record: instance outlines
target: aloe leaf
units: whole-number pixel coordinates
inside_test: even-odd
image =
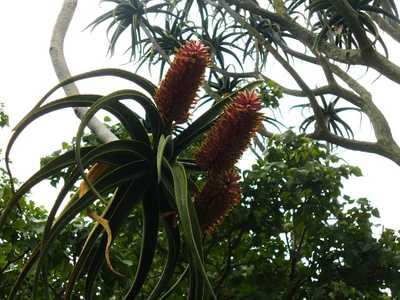
[[[57,236],[59,232],[63,230],[68,223],[80,212],[87,208],[92,203],[96,200],[96,196],[90,191],[81,198],[76,199],[67,206],[56,220],[48,235],[47,241],[44,245],[43,242],[33,253],[23,268],[23,273],[22,271],[10,292],[9,299],[14,299],[20,285],[39,257],[46,255],[48,249],[52,242]],[[143,162],[138,162],[130,163],[114,170],[99,179],[95,184],[95,186],[98,190],[103,192],[122,183],[139,178],[146,173],[145,168],[146,164]]]
[[[146,176],[134,182],[134,184],[127,192],[122,203],[117,209],[114,214],[111,215],[109,219],[110,223],[110,227],[114,235],[114,238],[117,238],[119,231],[123,224],[127,219],[133,208],[135,206],[142,200],[149,187],[150,178]],[[89,300],[93,299],[95,290],[94,289],[94,284],[98,273],[104,262],[104,250],[106,246],[107,239],[104,233],[98,246],[94,248],[92,248],[88,254],[89,259],[85,267],[87,270],[87,276],[85,284],[85,299]]]
[[[47,178],[52,174],[61,170],[75,163],[74,151],[70,151],[52,160],[38,171],[32,176],[20,187],[9,201],[3,211],[0,217],[0,233],[2,227],[5,223],[8,216],[11,211],[17,204],[20,198],[30,190],[30,189],[43,180]],[[93,146],[82,148],[82,154],[85,155],[96,147]]]
[[[102,197],[94,188],[91,182],[89,181],[84,173],[84,170],[80,160],[81,155],[80,152],[80,143],[84,133],[84,130],[90,120],[95,114],[99,110],[103,107],[112,103],[125,99],[130,99],[134,100],[143,106],[147,114],[154,117],[153,119],[152,129],[156,128],[156,132],[152,131],[154,140],[159,133],[159,129],[161,125],[161,119],[155,106],[150,99],[141,93],[133,90],[122,90],[101,98],[94,103],[89,109],[83,117],[76,136],[76,146],[75,151],[77,164],[81,171],[82,176],[86,183],[99,199],[102,199]],[[152,142],[158,142],[158,137],[157,140]]]
[[[111,68],[101,69],[88,72],[77,75],[63,81],[58,84],[53,88],[36,104],[35,108],[40,106],[45,101],[56,91],[60,88],[71,83],[81,80],[85,79],[98,77],[109,76],[117,77],[128,80],[136,84],[142,88],[152,96],[154,96],[156,92],[157,88],[153,83],[143,77],[133,73],[124,70]]]
[[[78,261],[70,275],[65,293],[65,299],[69,299],[72,295],[74,285],[77,279],[82,275],[85,270],[88,270],[88,276],[86,282],[86,289],[91,290],[90,286],[93,285],[97,272],[100,268],[104,260],[104,256],[102,254],[105,246],[105,242],[100,242],[97,248],[95,247],[99,236],[103,233],[103,231],[100,225],[96,224],[88,236],[81,250]],[[101,215],[108,220],[115,239],[119,229],[124,221],[125,222],[132,209],[142,198],[143,193],[148,189],[147,177],[126,183],[119,187],[110,203]],[[97,266],[98,270],[93,270],[91,266]],[[88,282],[89,278],[93,278],[93,283]]]
[[[168,298],[170,295],[177,287],[181,282],[188,272],[190,268],[190,265],[187,265],[184,271],[179,277],[174,284],[170,287],[168,291],[163,294],[160,298],[160,300],[164,300]]]
[[[161,135],[160,140],[158,145],[157,154],[157,171],[158,183],[160,183],[161,179],[161,170],[164,154],[165,148],[168,143],[171,139],[171,136],[167,136],[165,139],[164,135]]]
[[[190,251],[193,265],[195,271],[200,272],[204,280],[213,299],[216,299],[213,289],[206,272],[203,261],[204,260],[202,251],[201,231],[193,205],[192,201],[188,198],[187,179],[185,169],[181,164],[176,163],[171,166],[171,171],[173,178],[176,203],[178,208],[181,226],[185,241]],[[196,284],[197,289],[201,290],[203,287]]]
[[[101,97],[100,95],[76,95],[60,99],[32,111],[16,126],[7,146],[5,154],[5,159],[8,171],[10,172],[8,163],[11,150],[15,141],[21,132],[33,121],[43,115],[56,110],[68,107],[80,107],[92,105],[95,101]],[[145,143],[149,143],[147,132],[146,132],[136,114],[129,109],[124,105],[120,103],[112,103],[111,105],[107,105],[104,109],[108,110],[116,116],[134,139],[137,139]]]
[[[67,194],[71,189],[79,177],[79,169],[74,169],[76,170],[70,173],[69,179],[64,185],[57,198],[50,212],[44,229],[42,241],[42,248],[39,256],[35,281],[38,282],[40,272],[42,267],[45,262],[44,258],[46,253],[47,246],[51,237],[51,232],[53,221],[58,210],[63,200]],[[128,141],[117,141],[104,145],[103,145],[88,154],[88,158],[85,157],[84,160],[85,166],[90,164],[100,158],[106,161],[106,156],[113,156],[117,155],[118,157],[122,158],[125,153],[106,152],[108,150],[116,148],[111,146],[118,146],[118,144],[123,144],[123,142],[130,142]],[[132,158],[129,154],[126,160],[128,165],[133,163]],[[107,174],[97,179],[100,180],[108,175]],[[42,274],[43,280],[46,280],[46,275]],[[63,210],[65,211],[69,209],[70,205]],[[141,164],[143,160],[135,162]]]
[[[143,201],[143,234],[140,254],[139,261],[134,281],[124,299],[134,299],[138,295],[141,288],[142,287],[149,272],[153,261],[157,242],[159,223],[159,208],[160,204],[159,193],[158,187],[154,190],[150,188],[148,195]]]
[[[148,298],[150,300],[158,300],[162,292],[167,288],[170,281],[173,276],[178,260],[179,256],[180,248],[180,238],[179,227],[173,225],[166,221],[163,221],[168,244],[168,254],[165,266],[159,280]]]

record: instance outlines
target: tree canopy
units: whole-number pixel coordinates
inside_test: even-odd
[[[367,87],[358,82],[357,66],[375,70],[378,74],[400,84],[400,67],[390,60],[391,47],[386,45],[400,42],[399,17],[395,0],[342,0],[338,1],[320,0],[309,0],[229,1],[223,0],[213,1],[157,1],[117,0],[114,7],[92,23],[93,29],[102,23],[108,23],[107,32],[110,39],[109,51],[112,55],[124,32],[131,32],[131,55],[142,65],[161,65],[161,74],[175,51],[186,39],[196,38],[202,40],[209,48],[212,55],[211,69],[205,89],[207,94],[217,98],[244,81],[261,80],[264,84],[276,86],[284,95],[306,98],[313,115],[303,125],[315,122],[313,126],[300,126],[307,129],[310,137],[354,150],[376,153],[400,164],[400,150],[391,132],[390,125],[376,103]],[[376,142],[358,140],[348,125],[340,116],[347,107],[361,111],[373,125]],[[268,68],[272,64],[277,64],[286,71],[287,78],[276,78],[273,71],[278,67]],[[316,70],[313,76],[300,71],[299,66],[305,70]],[[288,88],[288,78],[296,84]],[[339,99],[341,105],[334,108]]]

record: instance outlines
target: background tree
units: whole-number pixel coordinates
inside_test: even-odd
[[[391,133],[390,127],[383,114],[376,105],[368,89],[359,83],[352,71],[357,65],[376,70],[380,75],[400,84],[400,67],[389,59],[390,49],[386,45],[383,31],[396,42],[400,42],[398,14],[395,1],[385,0],[356,1],[300,0],[238,1],[234,0],[190,1],[163,2],[164,6],[157,6],[155,2],[147,2],[136,0],[119,0],[114,2],[115,7],[94,21],[93,28],[104,22],[109,23],[110,49],[112,54],[118,41],[124,32],[129,30],[134,33],[131,45],[132,56],[143,63],[147,61],[150,66],[157,63],[166,64],[174,50],[183,40],[196,37],[208,45],[213,55],[212,71],[205,86],[205,92],[218,99],[218,91],[211,89],[223,77],[225,81],[236,80],[262,80],[266,83],[272,82],[281,89],[284,95],[307,98],[312,109],[315,125],[309,137],[338,145],[349,149],[374,153],[387,157],[400,165],[400,150]],[[354,137],[336,129],[344,124],[339,120],[333,122],[333,116],[326,115],[323,104],[317,99],[322,96],[327,99],[331,97],[339,99],[344,107],[353,106],[367,116],[374,130],[376,142],[357,140],[357,131]],[[274,70],[267,66],[273,63],[278,63],[296,84],[297,88],[287,88],[287,80],[274,78]],[[320,70],[315,73],[316,78],[322,78],[315,89],[309,87],[315,83],[315,78],[308,78],[296,68],[312,66]]]

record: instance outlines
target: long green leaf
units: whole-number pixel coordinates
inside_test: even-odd
[[[88,72],[77,75],[63,81],[58,84],[53,88],[37,103],[35,107],[39,107],[45,101],[56,91],[60,88],[74,82],[84,79],[92,78],[97,77],[110,76],[122,78],[130,81],[136,84],[148,92],[151,96],[155,95],[157,88],[153,83],[143,77],[130,72],[124,70],[111,68],[101,69]]]
[[[76,158],[77,163],[80,168],[82,176],[86,183],[95,194],[101,199],[102,199],[101,195],[94,189],[92,183],[87,179],[80,161],[80,143],[84,133],[84,130],[90,120],[96,113],[99,110],[103,107],[116,102],[120,100],[126,99],[130,99],[134,100],[143,106],[146,112],[150,116],[152,124],[152,129],[156,128],[155,131],[153,129],[153,139],[156,139],[156,135],[158,137],[159,133],[159,129],[161,126],[161,119],[158,113],[157,109],[151,100],[141,93],[133,90],[122,90],[103,97],[96,101],[96,103],[92,105],[83,117],[76,136],[76,146],[75,150]],[[158,139],[152,142],[158,142]]]
[[[89,94],[85,95],[76,95],[56,100],[39,108],[33,110],[14,128],[14,132],[10,139],[6,149],[6,157],[8,157],[13,144],[21,132],[32,122],[36,119],[46,114],[60,109],[72,107],[87,107],[92,105],[99,99],[104,96],[98,95],[92,95]],[[118,102],[114,102],[103,107],[102,108],[112,113],[120,120],[122,124],[130,133],[133,139],[139,140],[143,142],[148,142],[148,138],[144,128],[140,128],[138,124],[137,115],[131,111],[128,107]],[[133,123],[134,127],[131,127]]]
[[[76,169],[71,175],[69,180],[65,184],[59,194],[54,204],[52,209],[49,214],[45,227],[42,240],[42,246],[37,265],[37,269],[35,278],[35,282],[38,282],[42,267],[46,264],[45,256],[49,242],[52,237],[51,232],[51,227],[57,211],[66,195],[70,190],[79,176],[79,170]],[[47,274],[42,274],[42,280],[46,282]],[[93,161],[98,157],[95,155],[89,157]],[[107,174],[97,180],[99,181],[103,179],[103,178],[108,176]],[[67,206],[64,210],[68,210],[71,206]],[[91,162],[90,160],[85,162],[88,164]],[[78,200],[82,201],[83,197]],[[132,161],[128,164],[132,164]],[[142,161],[137,162],[141,163]],[[37,284],[34,285],[37,286]]]
[[[150,300],[158,300],[163,291],[167,288],[170,281],[173,276],[178,260],[179,256],[180,248],[180,235],[178,226],[174,227],[174,225],[166,221],[163,221],[168,244],[168,254],[165,266],[159,280],[148,298]]]
[[[149,186],[149,177],[145,176],[137,181],[128,192],[125,199],[122,204],[109,219],[110,227],[113,233],[114,239],[117,238],[119,231],[123,224],[127,219],[133,208],[138,202],[142,200]],[[104,262],[104,253],[107,241],[107,237],[104,233],[98,246],[92,249],[88,255],[90,258],[85,267],[87,270],[87,275],[85,283],[85,299],[89,300],[93,299],[95,290],[94,285],[97,276]]]
[[[40,182],[55,173],[75,163],[74,151],[71,150],[56,158],[52,160],[38,171],[32,176],[20,187],[9,201],[3,211],[0,217],[0,233],[2,227],[5,223],[10,212],[17,204],[20,198],[25,194],[33,187]],[[82,154],[85,155],[96,147],[93,146],[82,148]]]
[[[114,141],[107,144],[101,145],[86,154],[82,159],[83,168],[85,168],[94,163],[100,161],[110,164],[124,165],[135,162],[135,161],[140,163],[149,158],[151,154],[151,150],[146,147],[148,146],[136,141],[125,140],[125,141],[119,140],[121,141]],[[52,225],[53,219],[61,203],[61,202],[79,177],[80,173],[77,167],[76,169],[71,171],[69,178],[64,185],[57,198],[52,209],[49,214],[43,238],[45,241],[47,231]]]
[[[86,167],[97,161],[102,161],[108,163],[126,164],[134,161],[146,159],[151,153],[150,149],[146,149],[147,145],[134,141],[127,140],[125,141],[116,141],[101,145],[88,153],[83,159],[83,166]],[[69,179],[64,185],[57,198],[49,214],[45,227],[42,240],[43,249],[48,242],[48,240],[51,226],[53,225],[53,221],[58,210],[64,198],[74,185],[80,174],[79,169],[75,168],[75,170],[71,172]],[[38,279],[42,262],[43,264],[44,253],[41,252],[37,266],[37,274],[36,278]],[[144,156],[134,150],[145,152]],[[46,275],[42,275],[43,279],[46,280]]]
[[[165,148],[171,139],[171,136],[167,136],[165,139],[164,135],[161,135],[160,140],[158,145],[157,154],[157,171],[158,183],[160,183],[161,179],[161,171]]]
[[[10,139],[6,149],[5,156],[6,167],[11,179],[12,176],[9,164],[9,157],[11,149],[18,136],[23,130],[27,126],[35,119],[47,113],[67,107],[74,107],[89,106],[102,96],[97,95],[77,95],[61,99],[48,104],[29,113],[17,126],[14,130],[14,132]],[[116,116],[127,130],[133,139],[138,139],[145,143],[149,143],[148,135],[140,121],[138,119],[137,115],[124,105],[120,103],[115,102],[103,108],[108,110]],[[14,190],[13,184],[12,189]]]
[[[139,261],[134,281],[124,299],[134,299],[139,293],[150,270],[154,257],[157,242],[159,223],[159,205],[160,207],[159,190],[155,187],[149,190],[148,196],[143,201],[143,234],[140,254]]]
[[[201,230],[194,209],[192,201],[188,198],[187,179],[185,169],[181,164],[177,163],[171,166],[171,172],[173,176],[175,195],[176,203],[178,208],[180,219],[180,223],[182,227],[182,231],[191,254],[193,265],[196,271],[201,273],[206,284],[213,299],[216,299],[213,289],[206,272],[203,261],[203,254],[201,238]],[[204,288],[197,284],[195,288],[200,290]]]
[[[144,178],[139,180],[129,182],[120,187],[117,191],[114,197],[102,214],[102,217],[110,221],[110,227],[113,233],[113,238],[115,239],[119,229],[124,221],[125,222],[132,209],[141,199],[148,186],[145,181],[148,181]],[[96,224],[89,234],[81,250],[78,261],[70,275],[65,292],[65,299],[69,299],[72,295],[74,285],[77,279],[82,275],[84,270],[89,270],[88,274],[88,278],[91,277],[95,278],[98,270],[102,264],[104,260],[104,252],[105,244],[101,243],[96,250],[95,246],[98,238],[103,231],[102,227],[98,224]],[[97,270],[91,270],[90,265],[98,266]]]
[[[81,211],[85,209],[96,200],[96,196],[90,191],[81,198],[77,198],[66,208],[63,211],[57,219],[50,231],[46,244],[37,249],[40,250],[33,253],[24,267],[20,275],[14,284],[10,292],[9,299],[14,299],[20,285],[39,257],[39,254],[44,256],[47,252],[49,247],[60,231],[64,229],[67,224]],[[136,162],[134,163],[130,163],[114,170],[102,177],[95,183],[95,187],[102,192],[109,190],[117,185],[127,181],[136,179],[142,176],[146,173],[145,168],[145,162]]]

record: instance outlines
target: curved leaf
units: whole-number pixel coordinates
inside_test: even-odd
[[[81,211],[85,209],[96,200],[96,196],[89,190],[82,198],[76,198],[71,202],[69,204],[58,217],[48,235],[47,243],[42,244],[40,248],[32,254],[15,283],[10,292],[9,299],[14,299],[20,285],[39,257],[39,253],[42,257],[46,254],[51,243],[57,236],[59,232],[63,230],[68,223]],[[135,162],[127,164],[108,173],[99,179],[95,184],[96,189],[102,192],[109,190],[117,185],[127,181],[139,178],[146,173],[145,167],[146,165],[144,161],[139,162]]]
[[[73,76],[70,78],[63,81],[58,84],[53,88],[36,104],[35,108],[39,107],[45,101],[56,91],[60,88],[74,82],[84,79],[99,77],[108,76],[118,77],[124,79],[128,80],[136,84],[148,92],[151,96],[155,95],[157,88],[153,83],[143,77],[127,71],[119,69],[109,68],[101,69],[88,72]]]
[[[78,261],[70,275],[65,292],[65,299],[70,299],[72,295],[74,285],[77,279],[82,275],[85,270],[88,270],[88,276],[86,282],[86,290],[90,291],[97,273],[104,260],[102,253],[105,247],[105,243],[102,240],[96,249],[95,246],[98,238],[103,231],[100,225],[96,224],[88,236],[81,250]],[[115,238],[122,224],[128,217],[132,209],[142,198],[143,193],[147,190],[148,186],[146,183],[147,181],[144,177],[143,179],[135,180],[125,184],[118,188],[114,196],[101,216],[109,220],[110,228]],[[93,270],[92,266],[97,266],[99,269]],[[93,282],[89,282],[89,278],[93,278]]]
[[[165,139],[164,135],[161,135],[160,140],[158,145],[157,154],[157,169],[158,183],[160,183],[161,179],[161,171],[162,163],[164,156],[164,152],[165,148],[170,140],[171,140],[171,136],[167,136]]]
[[[124,299],[134,299],[138,295],[140,290],[143,285],[152,265],[153,260],[157,243],[159,223],[159,209],[160,203],[158,187],[156,190],[150,189],[147,197],[143,201],[143,234],[140,254],[139,261],[134,281],[130,289]]]
[[[61,170],[75,163],[75,154],[73,150],[71,150],[56,158],[52,160],[38,171],[32,176],[20,187],[9,201],[0,216],[0,233],[2,227],[5,223],[9,213],[17,204],[20,198],[30,190],[30,189],[43,180],[47,178],[52,174]],[[85,155],[96,147],[90,146],[82,148],[82,154]]]
[[[182,227],[182,231],[185,238],[185,241],[190,251],[191,258],[193,265],[193,271],[200,273],[206,284],[213,299],[217,299],[215,295],[211,284],[207,276],[203,261],[203,254],[201,237],[202,235],[196,214],[192,202],[188,196],[186,172],[181,164],[177,163],[171,166],[171,172],[173,177],[176,203],[178,208],[180,220],[180,224]],[[203,280],[200,282],[196,282],[196,290],[199,292],[204,289]]]
[[[173,275],[178,261],[180,249],[180,237],[179,228],[168,222],[164,220],[164,226],[168,244],[168,254],[164,268],[159,280],[148,298],[150,300],[157,300],[168,285]]]
[[[131,99],[136,101],[143,106],[146,112],[150,117],[150,121],[152,125],[153,141],[156,144],[158,141],[158,137],[160,133],[159,129],[161,128],[161,119],[157,109],[151,100],[141,93],[133,90],[121,90],[104,97],[100,98],[96,103],[92,105],[83,117],[76,136],[76,146],[75,151],[77,164],[81,171],[82,176],[86,183],[101,200],[101,196],[93,187],[93,186],[84,173],[84,169],[81,164],[80,157],[81,157],[80,150],[80,143],[84,133],[84,130],[90,120],[95,114],[99,110],[103,107],[112,103],[125,99]]]

